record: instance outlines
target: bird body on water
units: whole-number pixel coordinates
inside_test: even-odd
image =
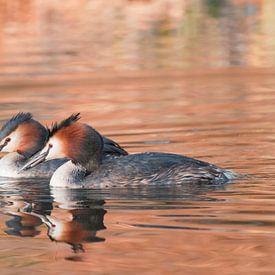
[[[49,184],[56,187],[83,188],[120,186],[147,184],[181,184],[187,182],[215,184],[219,184],[227,182],[235,176],[231,171],[220,168],[212,164],[177,154],[150,152],[146,153],[132,154],[116,158],[112,158],[102,161],[102,152],[104,145],[102,136],[94,129],[86,124],[79,123],[79,114],[71,116],[60,123],[54,125],[50,131],[49,140],[43,149],[30,161],[24,166],[22,170],[30,169],[47,160],[65,157],[70,160],[59,167],[54,173]]]

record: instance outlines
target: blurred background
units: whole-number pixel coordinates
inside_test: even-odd
[[[260,68],[265,67],[274,67],[275,63],[275,2],[271,0],[118,0],[114,1],[90,0],[71,0],[61,1],[51,0],[47,1],[41,0],[0,0],[0,76],[21,75],[35,75],[90,72],[111,70],[120,71],[129,71],[175,69],[186,69],[244,67]]]

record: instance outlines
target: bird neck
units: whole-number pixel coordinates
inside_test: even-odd
[[[79,164],[74,163],[71,160],[66,162],[66,163],[62,165],[56,170],[51,179],[50,184],[53,187],[68,187],[77,188],[81,186],[83,181],[84,181],[88,173],[86,168],[83,166]]]
[[[13,152],[6,155],[0,159],[0,165],[1,169],[0,172],[0,176],[9,177],[13,177],[16,175],[18,170],[23,167],[27,160],[24,156],[16,152]]]
[[[84,145],[81,149],[81,153],[77,156],[79,157],[72,162],[86,169],[87,173],[90,173],[98,169],[102,162],[103,149],[104,145],[103,139],[101,135],[96,131],[92,128],[88,126],[85,127],[87,127],[88,137],[86,140],[85,147]]]
[[[26,162],[30,157],[36,153],[37,152],[33,152],[25,151],[17,150],[17,151],[16,153],[21,156],[22,159],[25,159]]]
[[[94,171],[98,169],[100,166],[102,162],[102,158],[101,153],[99,155],[95,155],[85,163],[81,163],[77,165],[80,166],[85,169],[87,174],[89,174]]]
[[[9,153],[3,157],[2,156],[1,161],[4,161],[12,163],[18,163],[16,164],[21,165],[23,166],[28,160],[28,158],[24,155],[18,152],[12,152],[10,153]]]

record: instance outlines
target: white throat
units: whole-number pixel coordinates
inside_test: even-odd
[[[72,161],[68,161],[57,169],[53,175],[50,182],[50,186],[54,187],[73,188],[79,188],[83,187],[83,182],[85,178],[86,173],[85,168],[82,167],[73,163]]]
[[[23,176],[19,174],[18,173],[19,169],[22,168],[26,161],[25,157],[16,152],[14,152],[6,155],[0,159],[0,176],[5,177],[19,178]]]

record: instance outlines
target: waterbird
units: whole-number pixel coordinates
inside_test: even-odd
[[[146,184],[177,184],[187,182],[201,183],[202,182],[218,184],[230,181],[234,176],[233,172],[220,168],[213,164],[181,155],[169,153],[151,152],[132,154],[119,158],[113,158],[102,161],[102,153],[104,149],[104,140],[97,130],[86,124],[78,122],[80,118],[79,114],[73,114],[59,123],[55,123],[49,132],[49,138],[44,148],[22,167],[22,171],[32,168],[45,161],[64,157],[70,159],[66,163],[60,166],[53,174],[50,181],[50,185],[54,187],[81,188],[124,186]]]
[[[50,177],[57,168],[69,160],[65,157],[61,157],[61,158],[48,161],[37,167],[31,170],[18,173],[21,169],[30,159],[33,155],[43,149],[49,137],[49,129],[45,127],[39,122],[33,118],[32,114],[28,112],[19,112],[6,122],[2,127],[0,131],[0,151],[9,153],[0,159],[0,176],[4,177],[19,178],[44,177]],[[101,151],[102,159],[107,159],[112,157],[126,155],[128,154],[119,144],[108,138],[103,136],[103,150]],[[88,146],[86,150],[91,150]]]

